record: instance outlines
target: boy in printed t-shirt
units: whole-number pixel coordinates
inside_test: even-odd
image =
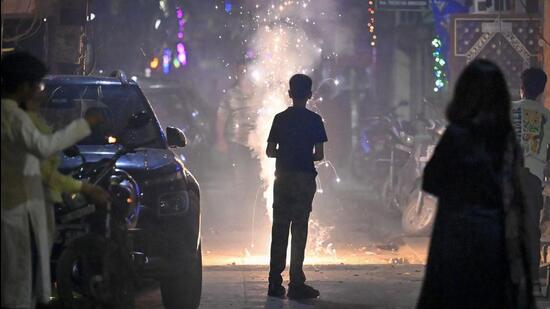
[[[547,148],[550,141],[550,112],[538,99],[543,92],[547,81],[547,75],[539,68],[529,68],[522,73],[521,100],[512,103],[512,121],[516,134],[517,139],[522,146],[525,166],[520,172],[522,186],[528,207],[526,211],[529,222],[532,242],[531,246],[533,259],[531,263],[534,293],[540,294],[539,272],[540,254],[540,213],[543,207],[543,173],[547,157]]]

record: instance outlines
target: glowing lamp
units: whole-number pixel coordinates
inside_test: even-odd
[[[185,53],[185,48],[183,44],[184,43],[178,43],[177,46],[177,52],[180,53]]]
[[[166,48],[165,48],[163,52],[163,72],[164,74],[168,74],[170,70],[170,63],[172,56],[172,52],[170,49]]]
[[[226,1],[224,5],[224,9],[227,14],[228,12],[228,14],[232,12],[232,3],[230,1]]]
[[[174,58],[172,62],[174,67],[176,68],[176,69],[180,67],[180,61],[176,58]]]
[[[159,65],[159,59],[158,57],[154,57],[151,61],[150,64],[150,68],[153,69],[157,69]]]
[[[177,58],[180,64],[182,65],[186,65],[187,63],[187,55],[184,44],[180,42],[181,43],[178,43],[176,47],[177,49]]]
[[[117,142],[117,138],[113,136],[108,136],[107,140],[109,144],[115,144]]]
[[[180,64],[185,65],[187,64],[187,58],[185,53],[181,53],[183,54],[179,54],[177,59]]]

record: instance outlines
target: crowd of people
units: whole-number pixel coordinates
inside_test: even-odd
[[[548,194],[548,183],[544,188],[544,170],[548,163],[547,151],[550,138],[550,113],[539,100],[548,78],[541,69],[528,69],[522,74],[521,101],[512,103],[505,79],[499,67],[488,60],[474,60],[462,72],[447,110],[448,126],[424,172],[423,189],[438,198],[438,211],[432,235],[426,272],[417,308],[536,308],[535,296],[539,290],[540,231],[539,226],[544,194]],[[1,148],[1,308],[34,308],[37,303],[49,303],[51,294],[50,255],[55,227],[52,204],[61,202],[61,192],[81,192],[98,205],[110,203],[109,193],[91,184],[73,179],[57,172],[59,153],[89,135],[92,128],[102,124],[102,115],[91,110],[84,118],[73,122],[63,129],[53,132],[39,115],[42,80],[47,72],[46,66],[39,60],[23,51],[2,56]],[[275,116],[266,145],[266,156],[276,159],[271,252],[268,292],[269,297],[317,298],[321,293],[307,284],[303,268],[309,217],[315,192],[315,162],[323,159],[327,137],[322,118],[305,107],[312,94],[312,79],[306,75],[296,74],[289,81],[289,93],[294,105]],[[234,110],[249,110],[245,98],[250,95],[245,83],[240,93],[222,105],[218,114],[218,149],[237,155],[247,151],[246,116],[239,122],[243,127],[232,125],[234,140],[224,141],[224,130]],[[289,232],[292,236],[289,292],[282,285],[282,273],[285,267]]]

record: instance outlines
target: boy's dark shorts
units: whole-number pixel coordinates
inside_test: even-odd
[[[316,189],[316,174],[303,172],[285,172],[277,174],[274,185],[274,201],[273,205],[274,213],[274,218],[279,215],[286,217],[295,218],[297,219],[305,214],[309,215],[312,209],[312,204]]]

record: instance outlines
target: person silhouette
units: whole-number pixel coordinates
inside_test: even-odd
[[[321,161],[324,157],[323,143],[328,141],[322,118],[317,114],[307,109],[306,105],[312,94],[312,81],[309,76],[302,74],[295,74],[290,80],[289,95],[294,104],[275,116],[270,130],[266,152],[267,156],[271,158],[276,158],[276,177],[274,185],[273,221],[268,295],[274,297],[284,297],[286,292],[282,285],[283,279],[281,274],[285,269],[289,230],[292,234],[290,272],[290,279],[288,297],[292,299],[302,299],[315,298],[320,295],[319,291],[305,284],[306,278],[303,270],[303,266],[307,237],[309,216],[312,209],[312,203],[316,189],[316,170],[313,161]]]
[[[526,211],[530,229],[532,230],[532,256],[533,260],[531,264],[533,285],[535,295],[541,295],[539,274],[540,256],[540,240],[541,236],[540,225],[540,218],[544,203],[543,191],[544,169],[547,162],[547,148],[550,143],[550,112],[539,99],[544,91],[547,80],[545,72],[538,68],[530,68],[522,72],[520,94],[522,99],[512,103],[512,109],[511,116],[517,139],[522,147],[524,158],[524,166],[521,172],[521,176],[525,198],[528,207]]]
[[[520,146],[517,141],[510,117],[511,102],[505,79],[498,66],[487,60],[478,59],[471,62],[464,70],[458,79],[452,100],[447,109],[447,117],[450,123],[425,168],[422,189],[438,198],[438,209],[433,229],[425,276],[417,308],[536,308],[532,293],[530,267],[530,236],[526,226],[526,209],[520,177],[523,160]]]

